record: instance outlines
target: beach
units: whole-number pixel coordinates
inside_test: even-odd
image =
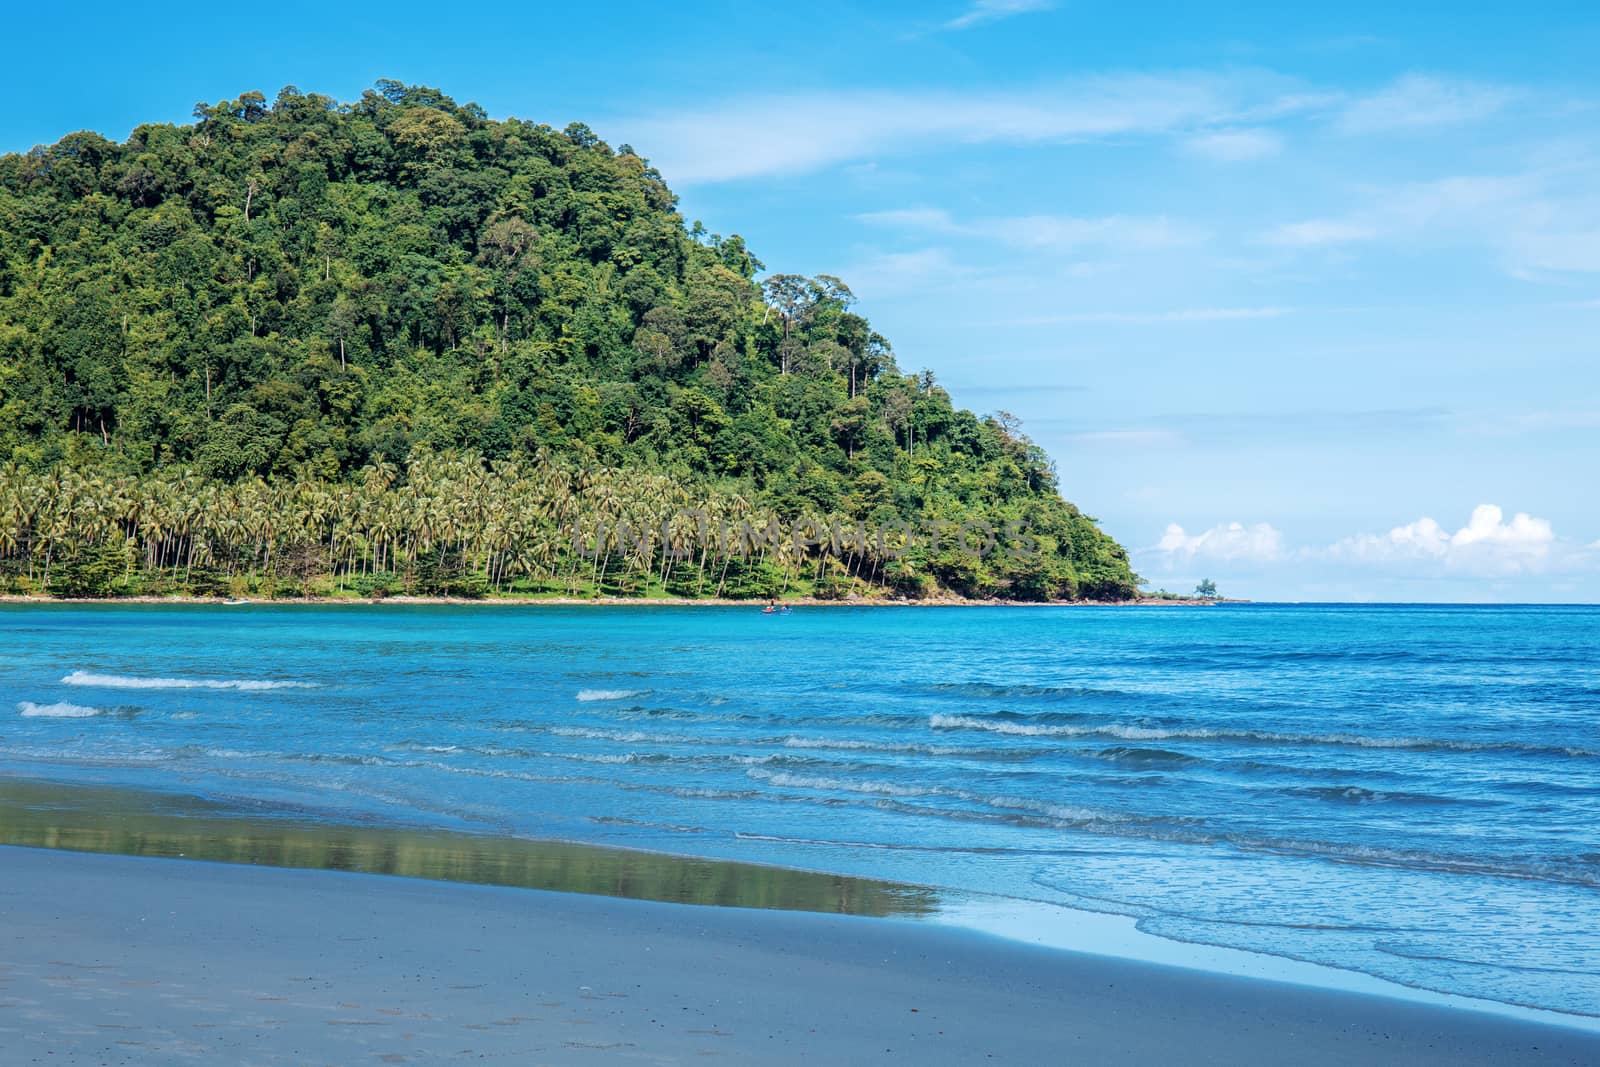
[[[1231,606],[1184,611],[807,611],[767,619],[748,607],[485,610],[447,605],[127,605],[3,605],[6,662],[0,741],[0,1063],[395,1063],[487,1058],[510,1062],[959,1063],[1598,1062],[1594,799],[1600,792],[1588,697],[1570,665],[1590,663],[1600,615],[1591,610]]]
[[[1041,948],[914,921],[682,905],[333,872],[288,870],[5,847],[0,859],[0,1040],[8,1063],[423,1063],[455,1059],[529,1063],[979,1063],[1593,1063],[1600,1057],[1600,1035],[1444,1008]]]

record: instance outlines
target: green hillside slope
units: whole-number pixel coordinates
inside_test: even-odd
[[[1124,551],[1058,493],[1053,464],[1012,422],[958,410],[929,374],[905,375],[839,279],[770,274],[740,240],[686,227],[661,176],[627,146],[613,150],[581,123],[561,131],[517,119],[497,121],[432,89],[383,82],[350,105],[291,89],[197,108],[192,126],[142,125],[121,145],[89,132],[0,161],[0,583],[13,591],[103,594],[181,591],[653,594],[762,596],[780,594],[1127,598],[1135,589]]]

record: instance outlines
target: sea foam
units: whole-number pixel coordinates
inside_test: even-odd
[[[240,679],[170,678],[157,678],[114,675],[79,670],[70,673],[61,679],[62,684],[85,687],[127,689],[199,689],[255,691],[295,688],[314,688],[316,683],[295,681]]]
[[[82,718],[95,717],[102,714],[101,709],[63,702],[48,704],[41,704],[22,700],[17,706],[22,717],[39,718]]]
[[[648,690],[618,690],[584,689],[577,692],[576,699],[581,702],[612,701],[622,700],[647,695]]]
[[[1101,737],[1137,741],[1167,740],[1232,741],[1278,745],[1316,745],[1388,750],[1498,752],[1583,758],[1600,755],[1600,750],[1569,746],[1531,745],[1508,741],[1473,741],[1449,738],[1364,736],[1347,733],[1292,733],[1251,729],[1184,727],[1147,727],[1113,723],[1094,725],[1069,725],[1039,724],[961,715],[933,714],[928,721],[930,727],[941,730],[970,729],[1014,736],[1085,738]]]

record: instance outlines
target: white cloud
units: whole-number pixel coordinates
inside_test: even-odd
[[[1192,153],[1221,162],[1243,162],[1277,155],[1282,150],[1282,140],[1276,133],[1257,129],[1242,129],[1238,130],[1225,130],[1200,134],[1190,137],[1185,143],[1185,148]]]
[[[1370,226],[1352,222],[1333,219],[1314,219],[1295,223],[1281,225],[1270,230],[1261,238],[1264,243],[1289,247],[1314,247],[1343,244],[1369,240],[1377,237],[1377,230]]]
[[[1260,236],[1262,243],[1293,248],[1312,248],[1381,240],[1417,246],[1425,240],[1437,245],[1485,248],[1500,259],[1509,273],[1523,277],[1539,272],[1600,272],[1600,200],[1592,191],[1600,173],[1600,162],[1584,161],[1545,169],[1498,175],[1461,175],[1363,190],[1363,205],[1343,216],[1314,218],[1273,227]]]
[[[819,91],[741,98],[699,109],[683,109],[606,123],[640,148],[675,185],[809,172],[827,166],[885,154],[921,151],[954,145],[1060,143],[1118,136],[1153,135],[1223,126],[1246,114],[1281,114],[1308,106],[1287,94],[1284,79],[1266,75],[1114,74],[1084,77],[1030,89],[1006,91],[898,90]]]
[[[1589,272],[1600,271],[1600,229],[1593,228],[1583,231],[1550,230],[1513,233],[1508,240],[1508,250],[1513,260],[1535,270],[1566,272],[1575,271]]]
[[[1550,521],[1521,512],[1508,517],[1498,505],[1484,504],[1474,508],[1466,523],[1453,531],[1430,517],[1423,517],[1380,534],[1357,534],[1324,546],[1288,547],[1281,533],[1269,523],[1227,523],[1191,535],[1179,524],[1169,524],[1159,543],[1138,553],[1168,571],[1200,560],[1222,569],[1229,563],[1240,569],[1268,563],[1325,579],[1342,572],[1353,589],[1372,580],[1372,571],[1411,581],[1476,578],[1491,579],[1588,573],[1600,566],[1600,540],[1587,546],[1557,537]]]
[[[1037,215],[981,218],[961,223],[947,212],[936,208],[913,208],[861,214],[857,219],[873,224],[938,234],[995,240],[1016,247],[1071,250],[1090,246],[1117,249],[1140,248],[1167,248],[1200,243],[1207,235],[1197,227],[1162,216],[1122,216],[1084,217],[1060,215]]]
[[[1513,98],[1514,93],[1504,88],[1463,81],[1453,81],[1413,74],[1401,78],[1379,91],[1352,101],[1337,118],[1336,127],[1347,133],[1375,133],[1400,131],[1470,122],[1491,117]]]
[[[1027,13],[1048,10],[1054,6],[1053,0],[976,0],[968,10],[961,15],[945,23],[942,28],[948,30],[961,30]]]
[[[942,248],[927,248],[906,252],[878,252],[840,269],[840,276],[848,278],[851,288],[859,297],[879,299],[914,292],[925,292],[929,289],[970,277],[975,272],[952,258],[948,251]]]
[[[1486,504],[1475,508],[1467,525],[1456,532],[1451,539],[1452,546],[1465,546],[1483,544],[1542,550],[1555,540],[1549,520],[1531,517],[1526,513],[1517,513],[1509,523],[1505,522],[1503,510],[1498,505]]]
[[[1265,522],[1248,526],[1233,522],[1190,535],[1179,524],[1170,524],[1155,549],[1167,555],[1169,561],[1202,559],[1225,562],[1270,562],[1283,556],[1283,540],[1280,531]]]
[[[1381,535],[1366,534],[1348,537],[1330,546],[1322,554],[1333,559],[1375,564],[1430,562],[1475,573],[1511,574],[1542,569],[1557,558],[1559,545],[1550,521],[1519,512],[1507,520],[1500,506],[1484,503],[1474,509],[1467,523],[1452,533],[1435,520],[1426,516]]]
[[[946,210],[925,207],[919,208],[899,209],[865,213],[856,216],[857,220],[878,225],[940,233],[956,234],[965,232],[964,228],[957,224]]]

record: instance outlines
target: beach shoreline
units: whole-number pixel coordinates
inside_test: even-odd
[[[310,809],[288,808],[267,814],[253,805],[184,792],[162,792],[61,779],[0,776],[0,845],[93,854],[359,874],[690,905],[903,919],[974,931],[1044,948],[1487,1013],[1538,1023],[1579,1027],[1600,1035],[1600,1019],[1400,984],[1363,972],[1276,955],[1162,937],[1144,931],[1132,917],[1018,898],[833,873],[817,868],[774,865],[574,840],[517,836],[377,821],[332,821]]]
[[[1230,1062],[1583,1063],[1600,1058],[1600,1034],[1409,1002],[1037,947],[948,926],[904,920],[686,905],[356,874],[90,854],[0,846],[0,925],[6,946],[0,971],[0,1039],[20,1063],[172,1062],[426,1062],[461,1057],[556,1063],[617,1061],[846,1062]]]
[[[308,596],[247,599],[230,603],[229,598],[179,595],[142,595],[107,597],[62,597],[31,594],[0,594],[0,604],[70,604],[79,605],[166,604],[190,606],[291,605],[359,605],[542,606],[579,607],[761,607],[767,602],[764,598],[591,597],[495,595],[478,598],[442,596],[398,595],[380,597]],[[777,598],[775,602],[785,606],[824,607],[1009,607],[1043,608],[1054,607],[1196,607],[1249,603],[1245,600],[1193,598],[1141,598],[1123,601],[1076,600],[1030,601],[936,597],[917,599],[876,598],[824,599],[812,597]]]

